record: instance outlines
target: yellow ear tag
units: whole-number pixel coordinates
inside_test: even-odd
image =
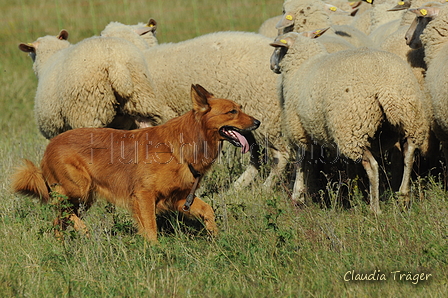
[[[373,0],[366,0],[367,3],[372,4]]]
[[[313,33],[318,37],[320,37],[321,33],[322,35],[321,30],[317,30]]]
[[[281,39],[280,42],[284,44],[287,44],[287,41],[283,39]]]
[[[401,5],[400,6],[405,4],[405,2],[401,1],[397,3],[399,4],[397,5]]]
[[[421,9],[420,11],[421,15],[426,16],[428,13],[426,9]]]
[[[329,8],[330,10],[334,12],[337,11],[337,7],[332,6],[332,7]]]
[[[285,18],[290,21],[294,19],[293,18],[291,15],[286,15]]]

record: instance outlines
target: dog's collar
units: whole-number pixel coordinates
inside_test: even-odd
[[[194,178],[198,178],[198,177],[202,176],[201,173],[200,173],[189,163],[188,165],[189,169],[192,174]]]
[[[197,189],[200,178],[201,180],[202,174],[200,173],[189,163],[188,166],[190,171],[195,179],[193,186],[188,196],[187,197],[183,207],[183,211],[187,212],[189,211],[191,206],[193,203],[195,196],[195,190]]]

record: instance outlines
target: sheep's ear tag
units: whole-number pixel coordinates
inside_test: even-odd
[[[315,37],[316,38],[321,36],[325,31],[319,29],[313,32],[313,33]]]
[[[286,15],[285,18],[290,21],[294,20],[293,19],[292,15]]]
[[[289,43],[284,39],[280,39],[279,42],[286,45]]]
[[[402,1],[398,2],[399,7],[400,6],[402,6],[406,3]]]
[[[429,12],[425,9],[420,9],[419,11],[422,16],[426,16],[428,13]]]
[[[333,6],[329,8],[331,11],[336,12],[337,11],[337,7]]]

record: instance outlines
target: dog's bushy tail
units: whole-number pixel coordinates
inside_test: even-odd
[[[48,202],[50,199],[50,195],[41,170],[29,160],[25,159],[24,161],[24,165],[18,168],[12,177],[12,190],[17,193],[20,193],[26,195],[30,195],[37,198],[40,198],[42,202]]]

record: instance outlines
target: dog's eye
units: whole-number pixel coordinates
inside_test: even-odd
[[[231,114],[237,114],[237,110],[234,109],[228,112],[226,113]]]

